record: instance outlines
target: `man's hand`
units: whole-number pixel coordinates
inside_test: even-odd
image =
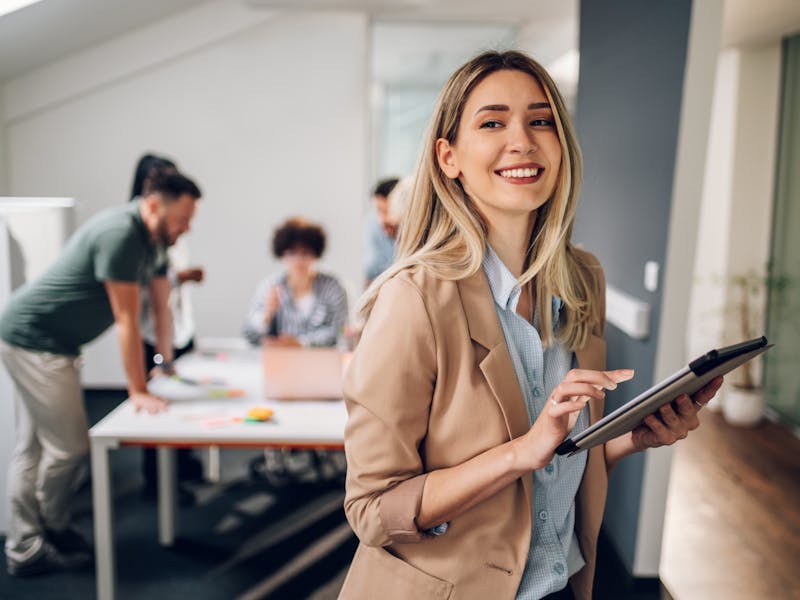
[[[177,277],[180,284],[182,284],[190,281],[199,283],[203,281],[204,277],[204,272],[203,268],[199,267],[192,267],[177,272]]]
[[[141,410],[143,410],[150,414],[154,414],[166,410],[168,405],[167,401],[163,399],[148,393],[142,392],[138,393],[130,394],[130,399],[134,406],[137,413]]]
[[[169,377],[177,374],[174,364],[175,363],[171,363],[167,365],[157,365],[150,370],[149,374],[149,379],[159,376],[165,376]]]

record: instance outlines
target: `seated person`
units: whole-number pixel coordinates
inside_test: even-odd
[[[347,299],[345,290],[335,277],[316,271],[316,262],[324,253],[326,238],[324,230],[319,226],[300,218],[292,218],[278,228],[273,237],[272,246],[274,255],[283,262],[286,271],[268,276],[259,285],[253,298],[243,329],[244,336],[253,344],[257,346],[265,337],[267,344],[287,346],[303,346],[330,347],[334,346],[347,321]]]
[[[348,311],[346,292],[335,277],[315,271],[316,262],[324,252],[326,239],[325,232],[320,226],[300,218],[291,218],[277,229],[273,238],[272,247],[274,255],[282,260],[286,271],[265,278],[258,286],[243,328],[244,336],[256,346],[264,339],[268,345],[291,347],[334,347],[346,324]],[[345,471],[343,453],[278,449],[266,449],[263,456],[250,461],[250,472],[255,477],[264,477],[274,488],[296,482],[340,481]]]

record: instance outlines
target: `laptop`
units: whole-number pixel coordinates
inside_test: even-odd
[[[346,359],[346,355],[335,348],[292,348],[268,346],[262,346],[262,365],[264,380],[264,397],[271,399],[342,399],[342,377]]]

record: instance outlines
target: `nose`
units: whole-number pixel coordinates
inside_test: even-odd
[[[512,152],[520,154],[529,154],[538,150],[538,145],[536,142],[535,132],[525,124],[518,124],[509,129],[510,140],[509,141],[509,146]]]

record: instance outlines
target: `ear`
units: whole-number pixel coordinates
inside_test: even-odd
[[[156,193],[151,193],[146,196],[143,199],[144,204],[148,213],[153,214],[157,214],[161,211],[162,205],[161,198],[160,194]]]
[[[448,178],[455,179],[461,174],[453,148],[448,140],[444,138],[440,138],[436,140],[436,154],[438,163],[440,168]]]

